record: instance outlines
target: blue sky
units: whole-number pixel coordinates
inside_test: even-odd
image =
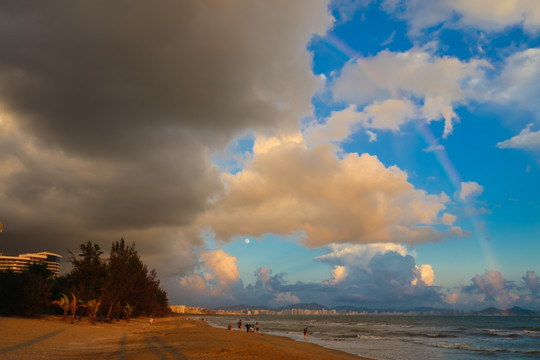
[[[371,0],[297,1],[177,2],[121,2],[5,4],[0,21],[0,171],[0,252],[9,255],[34,251],[52,251],[64,256],[63,272],[69,272],[69,250],[76,252],[81,242],[97,242],[107,252],[109,243],[122,237],[135,244],[144,262],[156,269],[171,303],[211,307],[242,303],[275,306],[314,301],[327,306],[343,305],[403,308],[426,306],[465,309],[520,306],[540,310],[540,221],[540,84],[540,5],[527,0]]]
[[[444,136],[444,122],[439,118],[427,121],[420,116],[413,116],[404,124],[391,128],[358,126],[345,137],[335,143],[341,153],[367,153],[375,156],[387,167],[394,165],[408,174],[408,182],[416,188],[432,193],[445,193],[451,198],[446,207],[456,218],[454,225],[460,227],[466,234],[435,241],[428,240],[405,246],[407,254],[412,254],[417,265],[430,264],[435,277],[428,285],[459,296],[457,301],[442,301],[439,305],[477,307],[489,302],[504,306],[521,301],[520,306],[539,307],[538,299],[523,303],[523,298],[530,295],[517,289],[527,271],[538,271],[540,198],[538,187],[540,171],[540,141],[537,107],[524,104],[538,88],[519,85],[519,80],[511,77],[496,85],[504,72],[508,71],[508,59],[532,48],[536,54],[538,43],[538,25],[526,29],[523,21],[527,16],[525,7],[516,22],[508,22],[504,13],[493,19],[494,24],[474,23],[474,12],[466,25],[458,4],[445,19],[430,26],[415,29],[408,18],[422,15],[421,11],[408,11],[407,2],[399,2],[407,9],[403,12],[384,9],[390,2],[334,2],[330,7],[335,20],[326,33],[313,36],[307,47],[313,57],[311,69],[315,75],[324,76],[326,84],[312,97],[313,113],[304,123],[311,121],[321,124],[327,122],[332,113],[342,111],[352,104],[360,111],[371,104],[369,100],[353,102],[355,90],[362,92],[362,87],[378,87],[373,91],[389,92],[389,88],[377,79],[385,69],[382,64],[378,70],[363,69],[365,75],[348,85],[346,99],[341,99],[333,93],[339,83],[350,80],[342,77],[345,65],[353,67],[364,59],[376,59],[381,52],[386,52],[390,59],[420,51],[426,59],[406,81],[415,81],[415,77],[422,77],[422,67],[447,60],[464,66],[473,62],[482,63],[483,69],[471,79],[456,74],[455,83],[441,81],[440,86],[457,86],[465,93],[469,81],[478,82],[478,88],[455,98],[442,98],[455,114],[452,120],[452,131]],[[316,260],[329,249],[324,247],[305,248],[296,239],[284,240],[278,235],[269,235],[252,239],[248,244],[241,238],[224,246],[210,243],[210,248],[221,248],[237,259],[239,278],[252,285],[257,279],[255,272],[260,267],[286,273],[285,279],[289,285],[299,282],[321,283],[329,279],[330,264]],[[451,96],[443,89],[427,89],[408,94],[417,85],[404,83],[402,93],[382,95],[379,99],[407,99],[418,105],[425,104],[427,96]],[[520,134],[529,124],[534,140],[530,143],[506,147],[498,145]],[[474,92],[506,92],[501,86],[516,88],[515,98],[502,103],[497,97]],[[461,200],[462,183],[472,183],[476,190]],[[538,77],[538,64],[534,60],[529,64],[532,77]],[[245,145],[237,147],[236,151],[247,151],[253,157],[248,140]],[[463,289],[471,286],[477,290],[476,298]],[[367,130],[377,135],[371,142]],[[299,301],[310,301],[314,299],[298,296]],[[399,237],[391,240],[397,244],[401,243]],[[393,66],[404,66],[397,61]]]

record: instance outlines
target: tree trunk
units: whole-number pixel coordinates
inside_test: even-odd
[[[111,321],[111,316],[112,310],[116,301],[112,301],[108,311],[106,320],[109,321]]]

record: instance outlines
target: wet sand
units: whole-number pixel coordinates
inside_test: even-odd
[[[147,319],[134,319],[129,323],[124,321],[91,325],[84,319],[71,325],[56,315],[39,319],[28,319],[0,317],[0,359],[7,360],[62,359],[111,359],[120,360],[177,359],[181,360],[202,359],[270,359],[281,360],[302,359],[368,360],[344,352],[323,348],[315,344],[272,335],[248,333],[244,331],[232,331],[210,327],[205,321],[184,319],[177,317],[163,318],[150,325]]]

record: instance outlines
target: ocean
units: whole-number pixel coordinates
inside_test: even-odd
[[[242,319],[243,324],[259,322],[261,332],[293,338],[298,341],[305,341],[378,360],[468,360],[499,359],[509,360],[540,359],[540,317],[496,316],[447,316],[425,315],[420,316],[404,315],[364,315],[342,316],[276,316],[262,315],[258,316],[207,316],[208,324],[225,329],[230,322],[236,331],[238,320]],[[303,330],[307,326],[310,336],[304,340]]]

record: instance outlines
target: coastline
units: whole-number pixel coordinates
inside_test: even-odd
[[[206,321],[192,320],[181,317],[160,318],[151,326],[146,318],[132,319],[130,323],[124,321],[91,325],[84,319],[71,325],[68,320],[62,321],[62,316],[49,316],[38,319],[0,317],[0,326],[2,333],[0,340],[0,358],[8,360],[59,359],[121,359],[125,360],[160,359],[265,359],[274,360],[303,359],[370,360],[370,359],[323,347],[312,343],[297,341],[287,337],[262,333],[258,335],[241,331],[231,331],[210,326]]]

